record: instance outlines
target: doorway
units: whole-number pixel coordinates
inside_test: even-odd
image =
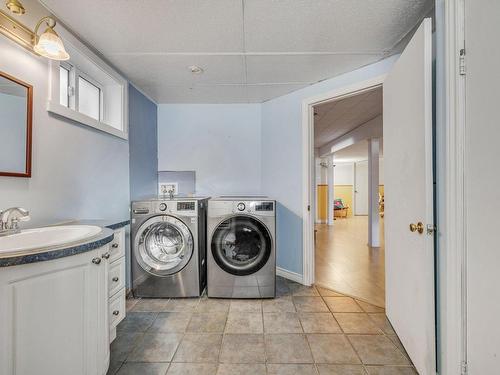
[[[378,86],[370,90],[345,98],[330,101],[314,106],[314,142],[316,158],[316,180],[315,265],[315,284],[359,299],[381,308],[385,308],[385,274],[383,232],[381,228],[383,218],[373,219],[369,209],[370,203],[370,189],[376,189],[377,203],[383,195],[382,159],[383,154],[382,139],[383,132],[382,121],[382,87]],[[376,163],[369,159],[369,142],[376,140],[379,145]],[[379,182],[372,186],[369,176],[374,173],[369,168],[374,168]],[[371,240],[377,243],[370,243],[369,231],[376,231],[378,235]],[[381,215],[379,209],[374,215]]]
[[[315,205],[314,186],[314,141],[313,112],[316,105],[354,96],[383,85],[383,130],[385,161],[385,224],[385,264],[386,314],[418,371],[422,375],[435,374],[436,368],[435,284],[434,221],[433,121],[432,19],[425,19],[415,32],[412,38],[386,77],[378,77],[317,97],[310,98],[303,101],[303,118],[304,162],[303,166],[304,186],[303,224],[304,262],[304,283],[311,284],[315,282],[313,214]],[[375,199],[372,188],[369,200],[371,217],[376,220]],[[371,142],[369,154],[376,153],[379,147],[378,142]],[[370,239],[377,238],[377,232],[369,231]],[[333,220],[330,215],[334,207],[328,207],[329,220]],[[328,194],[333,197],[333,188]],[[378,174],[372,173],[370,179]]]
[[[355,200],[354,207],[356,216],[364,215],[368,215],[368,164],[367,160],[360,160],[354,164],[355,176],[354,181],[355,185],[354,186]]]

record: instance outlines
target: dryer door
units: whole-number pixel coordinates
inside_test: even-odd
[[[272,251],[272,240],[270,234],[265,225],[254,217],[239,215],[225,220],[219,224],[213,233],[211,243],[211,249],[213,257],[219,266],[225,271],[231,274],[242,276],[252,274],[261,269],[267,263]]]
[[[185,267],[191,258],[193,253],[193,237],[188,227],[180,220],[174,217],[166,215],[159,215],[151,218],[145,221],[140,227],[134,240],[134,253],[137,261],[144,270],[155,276],[168,276],[180,271]]]

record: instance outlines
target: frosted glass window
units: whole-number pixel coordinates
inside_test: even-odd
[[[66,107],[69,107],[69,98],[68,94],[69,78],[69,70],[61,66],[60,67],[60,104]]]
[[[101,92],[100,88],[81,77],[77,77],[79,78],[78,83],[79,87],[78,96],[78,102],[79,104],[78,109],[80,113],[82,113],[99,121],[100,119],[100,98]]]

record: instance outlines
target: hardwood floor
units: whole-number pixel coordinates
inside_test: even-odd
[[[351,218],[335,220],[333,228],[325,224],[317,224],[315,260],[316,274],[316,283],[348,295],[356,297],[381,307],[385,307],[385,259],[383,229],[383,218],[381,222],[381,248],[372,248],[367,245],[368,227],[368,216],[355,216]]]

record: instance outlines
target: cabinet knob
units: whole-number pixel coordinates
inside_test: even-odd
[[[101,263],[101,258],[95,257],[97,258],[93,258],[92,261],[92,263],[98,265]]]
[[[119,280],[119,278],[115,276],[115,277],[112,278],[113,283],[114,282],[118,282]]]
[[[114,310],[116,311],[113,311],[113,315],[118,316],[119,315],[119,311],[118,310]]]
[[[112,246],[112,248],[118,248],[119,245],[116,243],[114,243],[110,246]]]
[[[106,253],[101,256],[103,257],[101,258],[108,259],[110,258],[110,254],[108,253]]]

